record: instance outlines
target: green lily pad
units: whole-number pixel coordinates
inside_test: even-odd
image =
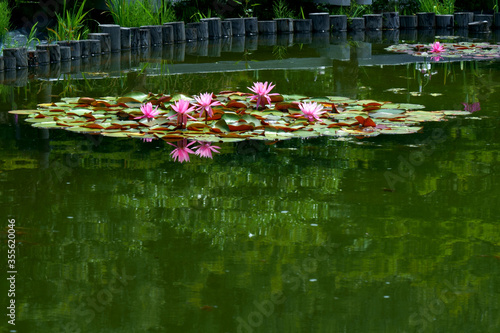
[[[54,121],[45,121],[47,122],[42,122],[34,123],[32,126],[36,128],[58,128],[63,127],[65,126],[60,126]]]
[[[168,96],[139,93],[135,92],[122,97],[84,98],[69,98],[62,102],[41,104],[37,110],[15,110],[10,113],[26,116],[26,121],[36,127],[65,129],[73,132],[97,134],[113,137],[161,138],[168,141],[186,139],[213,142],[236,142],[244,140],[284,140],[294,138],[309,138],[322,136],[343,137],[347,136],[370,137],[382,134],[405,134],[418,132],[421,128],[420,123],[428,121],[443,121],[448,116],[470,115],[468,111],[422,111],[424,105],[370,100],[355,100],[344,97],[331,96],[315,98],[298,95],[283,95],[282,108],[257,110],[253,107],[247,108],[252,94],[234,92],[220,93],[217,98],[224,104],[214,108],[214,116],[208,120],[201,118],[190,120],[183,127],[177,125],[175,120],[167,117],[176,116],[176,112],[170,108],[161,110],[159,116],[152,120],[143,118],[133,119],[142,116],[141,103],[160,100],[162,102],[193,98],[184,95]],[[297,102],[303,100],[325,104],[334,103],[340,113],[334,112],[327,106],[319,121],[308,122],[297,106]],[[246,106],[237,112],[238,104],[229,104],[228,100]]]
[[[117,103],[128,103],[132,102],[139,103],[143,103],[146,99],[148,96],[148,95],[141,92],[132,92],[130,93],[117,99]]]
[[[421,109],[425,108],[425,106],[418,104],[401,103],[401,104],[392,103],[388,103],[381,106],[381,109],[395,109],[412,110]]]
[[[417,132],[421,130],[423,128],[421,127],[416,127],[412,126],[410,127],[394,127],[386,129],[381,130],[380,134],[412,134]]]
[[[472,113],[468,111],[449,110],[445,110],[447,111],[443,111],[443,114],[449,116],[456,116],[469,115]]]
[[[31,114],[40,112],[40,110],[13,110],[9,111],[10,114],[25,115],[29,115]]]
[[[215,128],[219,130],[224,133],[230,132],[230,130],[225,120],[221,119],[215,123],[214,128]]]

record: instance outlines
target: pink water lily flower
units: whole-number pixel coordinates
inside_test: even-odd
[[[153,111],[152,103],[145,103],[147,104],[142,104],[140,108],[143,114],[143,115],[139,117],[135,117],[134,119],[138,119],[147,118],[148,120],[153,119],[161,112],[157,111],[158,107],[157,105]]]
[[[199,141],[197,142],[201,145],[195,147],[193,148],[196,149],[195,155],[196,153],[197,156],[209,158],[213,158],[211,153],[221,153],[216,149],[220,149],[220,147],[218,146],[211,145],[211,143],[209,142],[205,142]]]
[[[167,142],[167,143],[175,148],[170,154],[174,161],[178,161],[181,163],[190,161],[190,157],[189,156],[190,154],[194,154],[195,152],[188,147],[192,145],[197,141],[193,141],[189,143],[188,144],[187,139],[182,139],[184,140],[176,141],[177,145]]]
[[[205,94],[201,94],[198,96],[194,96],[194,98],[197,102],[196,106],[196,110],[200,111],[199,117],[203,116],[203,112],[206,112],[206,116],[209,117],[213,117],[213,113],[212,106],[222,105],[219,101],[212,101],[212,93],[203,93]]]
[[[197,120],[196,119],[187,113],[194,111],[195,107],[194,106],[190,107],[189,108],[190,103],[189,101],[182,99],[171,105],[171,106],[174,111],[177,112],[177,115],[173,115],[167,118],[169,119],[177,116],[177,125],[186,126],[188,117],[193,120]]]
[[[315,102],[305,102],[303,103],[299,103],[299,107],[303,114],[306,119],[311,122],[317,120],[317,121],[321,121],[319,117],[324,113],[327,111],[321,111],[323,110],[323,106]]]
[[[441,42],[436,42],[432,44],[432,49],[429,51],[432,53],[439,53],[444,51],[445,50],[443,46],[439,43]]]
[[[266,104],[265,105],[264,99],[266,99],[269,105],[270,103],[271,105],[271,100],[270,96],[275,95],[280,95],[276,93],[270,94],[269,94],[271,90],[276,86],[271,84],[273,83],[272,82],[268,84],[267,80],[265,83],[259,82],[255,82],[253,83],[253,87],[246,87],[250,90],[256,94],[256,95],[251,96],[251,100],[255,100],[256,98],[256,108],[258,109],[261,104],[264,108]]]

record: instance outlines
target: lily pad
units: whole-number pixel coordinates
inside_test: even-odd
[[[245,140],[284,140],[294,138],[309,138],[323,136],[342,137],[346,136],[363,137],[371,137],[382,134],[405,134],[418,132],[421,128],[420,123],[428,121],[443,121],[448,116],[458,116],[471,114],[466,111],[423,111],[424,105],[372,100],[373,99],[356,100],[345,97],[332,96],[313,98],[300,95],[280,95],[284,101],[275,104],[274,108],[255,109],[255,107],[246,108],[250,104],[251,94],[238,92],[223,92],[214,97],[223,104],[215,107],[213,117],[190,120],[181,126],[175,121],[176,112],[168,107],[167,101],[187,99],[194,103],[192,98],[181,94],[172,96],[139,93],[135,92],[122,97],[105,97],[97,99],[82,97],[65,99],[61,102],[40,104],[37,110],[16,110],[11,113],[25,116],[27,121],[35,127],[63,129],[74,132],[96,134],[113,137],[134,137],[147,139],[160,138],[166,141],[175,141],[187,139],[209,142],[235,142]],[[324,113],[320,115],[320,121],[307,121],[299,107],[299,102],[305,100],[322,104]],[[160,115],[153,119],[139,118],[142,114],[140,105],[147,102],[159,105]],[[240,103],[243,108],[232,108],[230,103]],[[191,113],[195,118],[198,113]]]
[[[461,43],[440,43],[442,50],[433,52],[432,44],[407,44],[403,43],[389,46],[385,49],[392,52],[405,53],[420,57],[430,57],[438,61],[442,57],[456,58],[477,59],[483,60],[500,58],[500,45],[497,44],[481,43],[459,42]]]

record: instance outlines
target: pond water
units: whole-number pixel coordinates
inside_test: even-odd
[[[97,79],[65,74],[58,80],[33,80],[23,87],[2,86],[0,194],[5,229],[2,243],[7,244],[7,219],[16,219],[16,326],[9,325],[5,316],[0,326],[6,332],[498,332],[500,325],[500,205],[500,134],[500,61],[429,62],[383,51],[388,44],[350,41],[321,46],[298,44],[287,47],[262,46],[249,53],[222,53],[220,58],[187,54],[182,63],[163,62],[120,72]],[[273,81],[276,93],[333,96],[424,104],[427,110],[464,110],[464,104],[480,106],[481,111],[435,123],[425,123],[422,133],[357,139],[295,139],[272,144],[252,141],[220,144],[220,153],[207,160],[192,155],[190,163],[175,163],[170,155],[172,147],[164,142],[89,136],[57,130],[38,130],[23,122],[23,117],[6,114],[10,109],[29,109],[64,96],[121,96],[131,91],[196,94],[207,91],[244,90],[255,81]],[[1,300],[6,307],[9,286],[4,278]]]

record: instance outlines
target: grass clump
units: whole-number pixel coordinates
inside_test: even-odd
[[[175,11],[169,0],[161,0],[158,6],[153,0],[107,0],[107,5],[115,23],[124,27],[138,27],[146,25],[160,25],[164,23],[176,21]]]
[[[9,30],[10,26],[11,10],[9,6],[8,1],[4,0],[0,0],[0,39],[2,40]]]
[[[288,6],[286,1],[284,0],[278,0],[274,2],[273,7],[274,18],[278,19],[283,18],[295,18],[295,13]]]
[[[76,40],[85,39],[90,30],[85,23],[86,16],[90,11],[84,12],[84,8],[86,0],[83,0],[80,6],[78,8],[78,1],[75,2],[71,11],[66,9],[66,0],[64,0],[63,7],[63,11],[62,15],[56,12],[57,22],[55,29],[48,28],[50,36],[50,39],[61,40]]]
[[[423,12],[433,12],[439,15],[446,15],[453,14],[454,12],[455,4],[455,0],[419,0],[420,10]]]

